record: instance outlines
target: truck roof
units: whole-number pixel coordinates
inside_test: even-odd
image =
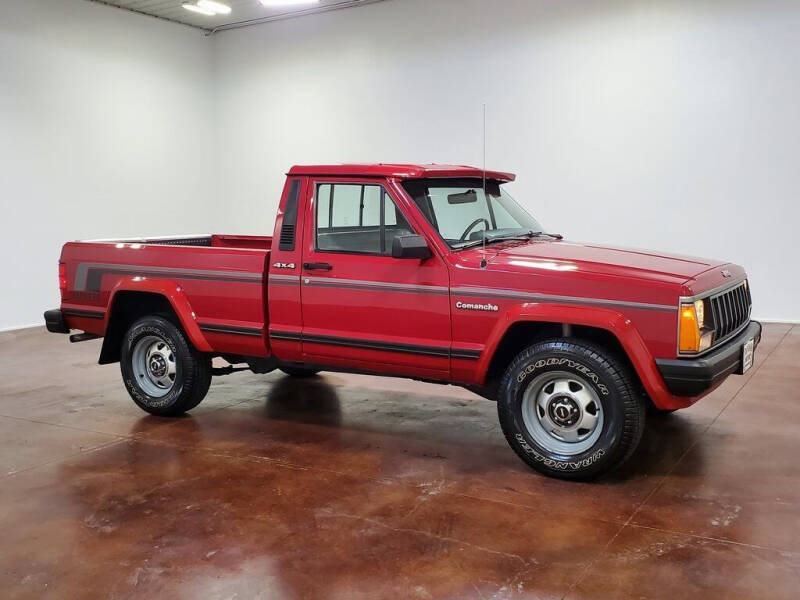
[[[288,175],[339,176],[370,177],[394,177],[402,179],[430,178],[483,177],[484,171],[477,167],[462,165],[434,164],[407,164],[377,163],[373,164],[304,165],[295,165],[289,170]],[[516,177],[514,173],[487,170],[485,174],[488,179],[503,181],[514,181]]]

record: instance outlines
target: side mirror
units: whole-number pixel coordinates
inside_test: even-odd
[[[394,237],[392,245],[392,255],[394,258],[409,259],[419,259],[423,260],[431,257],[432,253],[426,242],[424,237],[416,234]]]

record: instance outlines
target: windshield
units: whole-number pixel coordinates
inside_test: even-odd
[[[403,186],[425,216],[451,248],[457,249],[470,246],[502,240],[528,237],[543,232],[540,224],[523,209],[502,189],[499,180],[486,180],[486,193],[484,193],[482,178],[460,178],[456,179],[416,179],[403,182]]]

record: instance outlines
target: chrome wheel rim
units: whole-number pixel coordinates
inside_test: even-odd
[[[538,376],[531,381],[524,393],[522,404],[522,416],[527,431],[536,443],[552,453],[571,456],[582,453],[592,447],[598,439],[602,431],[604,420],[602,405],[595,390],[585,379],[572,373],[561,371],[552,371]]]
[[[177,368],[174,353],[165,340],[158,336],[149,335],[140,339],[135,345],[131,356],[132,370],[138,384],[147,395],[153,397],[163,397],[172,389],[175,383]]]

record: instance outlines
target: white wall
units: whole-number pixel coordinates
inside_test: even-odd
[[[365,7],[223,33],[213,38],[221,195],[214,221],[219,228],[258,233],[271,228],[284,172],[292,163],[364,161],[429,161],[479,164],[481,159],[480,104],[488,103],[488,166],[518,172],[513,193],[550,229],[571,238],[653,248],[727,259],[745,265],[751,275],[757,317],[800,320],[800,245],[797,241],[800,126],[800,5],[795,1],[638,1],[619,2],[530,0],[393,0]]]
[[[210,103],[210,45],[199,31],[79,0],[14,0],[2,2],[0,17],[0,269],[3,282],[0,295],[0,329],[42,322],[42,310],[58,306],[57,262],[61,244],[70,239],[196,232],[214,228],[207,212],[215,196],[212,164],[214,111]]]
[[[0,22],[0,243],[0,329],[41,322],[41,310],[58,305],[56,262],[60,245],[68,239],[209,231],[270,232],[285,170],[293,163],[364,161],[435,161],[479,164],[481,159],[481,103],[488,103],[488,166],[518,172],[513,192],[549,229],[577,239],[662,249],[728,259],[746,265],[751,275],[758,317],[800,321],[800,249],[795,232],[800,216],[797,199],[800,147],[800,5],[795,1],[682,0],[621,1],[483,0],[390,0],[365,7],[231,31],[207,39],[198,31],[78,0],[4,1]]]

